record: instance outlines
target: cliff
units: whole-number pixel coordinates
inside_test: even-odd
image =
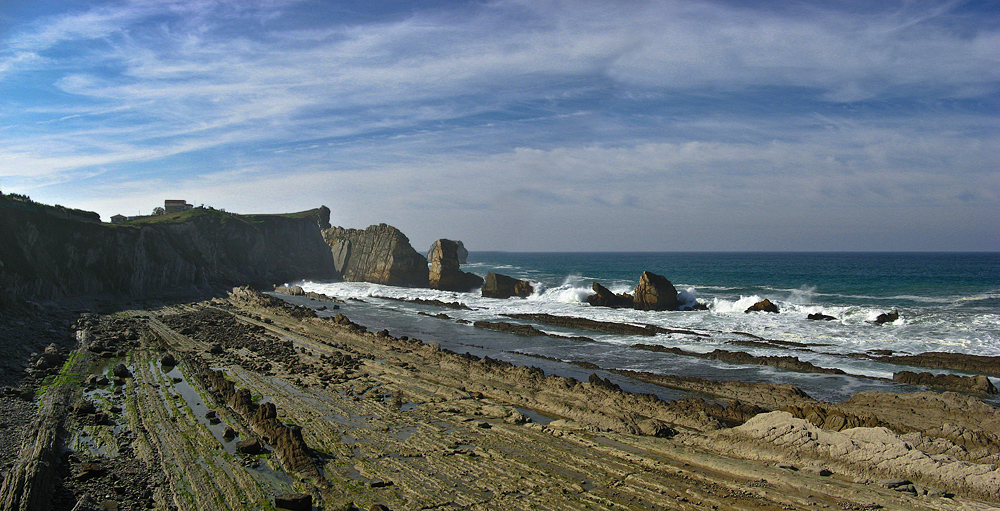
[[[87,295],[105,295],[134,298],[210,292],[243,284],[262,286],[304,278],[337,278],[332,256],[319,231],[329,226],[329,210],[325,207],[288,215],[237,215],[209,209],[198,209],[117,225],[80,221],[9,205],[9,201],[0,201],[0,289],[7,298],[35,297],[51,299]]]
[[[344,280],[355,282],[368,282],[395,286],[422,287],[429,287],[429,275],[427,259],[410,246],[409,239],[399,230],[384,223],[377,225],[373,225],[364,230],[335,227],[323,230],[323,237],[333,255],[335,269],[342,275]]]

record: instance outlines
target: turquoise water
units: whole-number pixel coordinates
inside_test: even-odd
[[[989,356],[1000,355],[1000,254],[908,253],[530,253],[472,252],[463,269],[482,276],[491,271],[534,282],[536,291],[529,299],[483,299],[478,290],[462,293],[383,286],[365,283],[304,282],[304,288],[343,298],[359,298],[365,301],[345,304],[344,313],[372,329],[388,328],[394,333],[442,343],[443,347],[534,365],[545,365],[521,355],[540,355],[566,361],[585,360],[609,367],[719,379],[792,383],[821,399],[840,400],[859,390],[894,390],[898,386],[871,378],[890,378],[895,371],[915,369],[878,362],[858,355],[888,351],[900,354],[940,351]],[[592,343],[512,336],[475,329],[456,320],[511,321],[510,313],[543,313],[692,330],[701,335],[662,334],[655,337],[622,336],[575,331],[536,325],[549,333],[590,336]],[[631,292],[646,269],[671,279],[684,301],[704,303],[708,310],[659,312],[592,307],[585,302],[596,280],[615,292]],[[758,356],[795,356],[818,366],[838,368],[861,378],[798,373],[757,366],[743,366],[633,349],[635,343],[657,344],[702,353],[718,349],[745,351]],[[435,299],[462,302],[474,310],[446,311],[452,322],[418,316],[416,312],[439,313],[443,310],[378,297]],[[732,344],[747,338],[745,333],[772,340],[809,344],[807,348],[747,347]],[[744,313],[746,308],[765,297],[779,306],[780,314]],[[899,310],[900,320],[882,325],[873,323],[878,314]],[[834,321],[812,321],[805,318],[815,312],[835,317]],[[545,370],[573,374],[573,369],[548,364]]]

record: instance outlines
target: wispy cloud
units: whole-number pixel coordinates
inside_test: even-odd
[[[317,200],[350,190],[340,201],[362,207],[380,199],[407,213],[378,212],[404,222],[441,217],[436,211],[500,211],[517,196],[518,207],[586,217],[586,211],[641,208],[661,220],[712,215],[705,208],[767,208],[778,202],[800,208],[870,207],[875,202],[901,209],[931,204],[988,207],[1000,204],[996,165],[1000,87],[1000,32],[996,18],[964,2],[838,3],[824,2],[752,7],[742,2],[522,2],[510,0],[408,11],[351,13],[340,3],[173,1],[112,2],[29,20],[9,29],[0,43],[0,173],[6,184],[55,195],[71,189],[98,196],[109,186],[133,186],[135,200],[147,201],[165,186],[190,194],[209,189],[232,209],[263,207],[237,195],[254,189]],[[116,202],[83,196],[75,199],[112,215]],[[346,220],[367,217],[344,207]]]

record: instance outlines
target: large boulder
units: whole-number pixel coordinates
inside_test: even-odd
[[[498,298],[504,299],[514,296],[525,298],[531,295],[535,291],[529,282],[512,278],[505,275],[489,272],[487,275],[481,291],[483,297]]]
[[[663,276],[648,271],[644,271],[634,292],[633,301],[635,308],[641,310],[655,310],[659,311],[670,310],[678,310],[681,304],[677,297],[677,291],[671,282]]]
[[[460,250],[465,250],[461,242],[445,239],[439,239],[434,244],[428,256],[431,264],[429,274],[429,284],[431,288],[443,290],[464,292],[481,287],[485,280],[477,275],[460,270],[459,266],[462,261]]]
[[[617,308],[630,308],[634,307],[634,297],[628,293],[616,294],[595,281],[593,285],[594,294],[588,296],[587,301],[590,305]]]
[[[407,237],[397,228],[384,224],[373,225],[364,230],[335,227],[322,231],[323,237],[329,246],[333,256],[335,269],[342,274],[344,280],[354,282],[368,282],[396,286],[419,287],[429,287],[427,259],[411,246]]]
[[[745,313],[758,312],[779,313],[779,309],[776,304],[772,303],[769,299],[765,299],[755,303],[755,304],[749,307],[744,311]]]

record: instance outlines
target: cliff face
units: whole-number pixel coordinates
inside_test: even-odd
[[[370,226],[364,230],[335,227],[323,230],[323,237],[329,246],[333,256],[335,269],[342,274],[344,280],[356,282],[369,282],[394,286],[425,287],[429,285],[427,259],[415,251],[404,234],[394,227],[384,224]]]
[[[145,297],[208,292],[243,284],[262,286],[304,278],[337,278],[332,256],[319,230],[329,226],[329,210],[325,207],[289,215],[235,215],[203,208],[117,226],[67,219],[0,205],[0,289],[9,297],[35,297],[51,299],[84,295],[107,294],[122,297]]]

